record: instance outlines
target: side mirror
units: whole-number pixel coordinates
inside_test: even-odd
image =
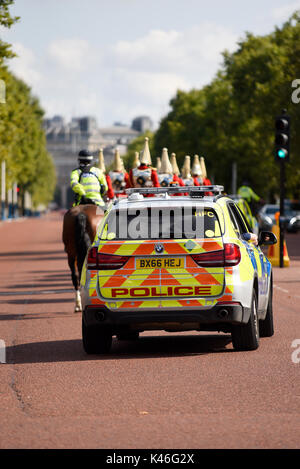
[[[277,243],[277,238],[273,232],[263,231],[259,233],[258,241],[258,245],[273,245]]]

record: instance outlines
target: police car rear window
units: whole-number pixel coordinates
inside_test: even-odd
[[[180,239],[203,238],[216,238],[222,236],[220,225],[216,212],[211,207],[191,207],[148,207],[139,209],[131,208],[119,210],[113,210],[109,215],[100,235],[100,239],[114,240],[164,239]]]

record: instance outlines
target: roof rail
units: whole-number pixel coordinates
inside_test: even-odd
[[[210,185],[208,186],[179,186],[173,187],[175,186],[167,187],[152,187],[130,188],[125,190],[129,197],[129,195],[136,193],[147,195],[150,194],[158,195],[163,194],[186,193],[190,195],[190,197],[203,197],[206,192],[210,192],[215,195],[224,193],[224,187],[220,185]]]

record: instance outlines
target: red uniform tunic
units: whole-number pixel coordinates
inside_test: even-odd
[[[129,175],[129,187],[160,187],[158,176],[156,170],[145,164],[142,164],[138,167],[130,170]],[[149,194],[148,196],[153,196],[153,194]]]
[[[177,186],[185,187],[185,184],[183,180],[178,175],[174,174],[173,177],[173,183],[172,185],[173,187],[179,185]],[[171,194],[175,196],[187,195],[186,193],[174,193],[176,194]]]
[[[114,192],[114,195],[118,197],[126,195],[125,190],[126,188],[130,187],[129,182],[129,176],[127,172],[125,172],[111,171],[108,176],[109,176],[112,184],[112,188]]]
[[[114,197],[114,191],[112,185],[111,179],[109,175],[110,174],[106,174],[106,179],[108,188],[107,193],[108,194],[106,194],[109,199],[113,199]]]
[[[202,178],[201,177],[202,181],[201,185],[197,176],[193,176],[194,184],[195,186],[206,185],[208,186],[211,185],[211,181],[207,178]],[[214,195],[210,192],[206,192],[205,195]]]

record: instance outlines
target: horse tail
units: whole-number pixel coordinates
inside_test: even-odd
[[[86,230],[87,224],[87,219],[85,213],[80,213],[76,216],[75,223],[75,243],[77,255],[77,263],[79,272],[81,273],[82,266],[88,249],[90,245],[90,239]]]

